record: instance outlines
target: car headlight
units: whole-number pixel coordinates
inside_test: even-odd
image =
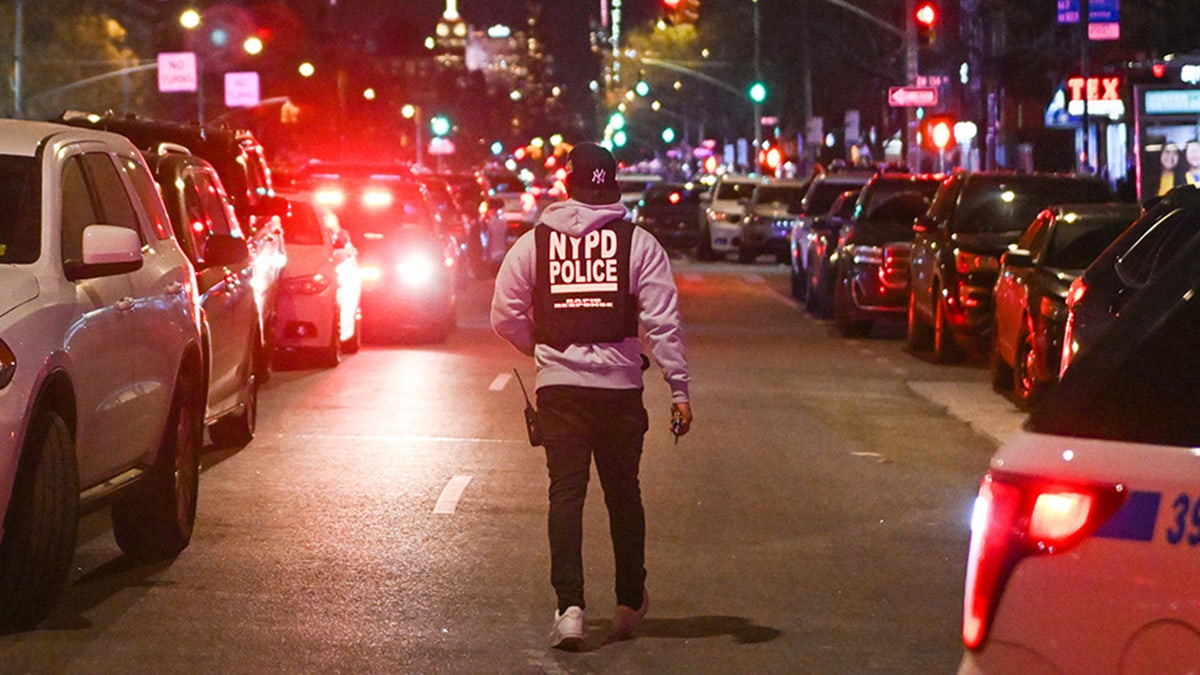
[[[414,253],[406,256],[397,264],[395,269],[402,284],[407,286],[422,287],[430,285],[439,273],[439,266],[436,259],[428,254],[420,253]]]

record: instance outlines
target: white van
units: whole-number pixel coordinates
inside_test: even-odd
[[[711,201],[705,212],[696,255],[698,260],[715,260],[738,250],[738,240],[741,230],[740,224],[745,214],[745,209],[755,189],[763,180],[763,178],[732,174],[723,174],[717,181],[713,188]]]

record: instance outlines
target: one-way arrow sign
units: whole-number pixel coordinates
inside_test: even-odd
[[[899,87],[890,87],[888,93],[888,102],[890,107],[926,107],[938,105],[938,89],[934,87],[901,86]]]

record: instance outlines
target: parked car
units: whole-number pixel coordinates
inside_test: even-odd
[[[264,353],[271,354],[275,345],[274,318],[282,271],[286,262],[286,251],[282,230],[282,219],[289,209],[286,200],[276,195],[264,148],[250,131],[220,127],[203,127],[166,121],[81,113],[66,113],[60,121],[75,126],[109,131],[125,136],[145,152],[154,152],[161,143],[175,143],[209,162],[216,170],[232,202],[240,224],[247,235],[255,263],[253,284],[264,319],[262,335]],[[259,380],[264,383],[270,376],[270,358],[259,361]]]
[[[965,579],[962,637],[966,649],[957,672],[1156,673],[1193,669],[1200,661],[1200,603],[1196,602],[1195,557],[1200,541],[1197,449],[1200,445],[1200,417],[1194,409],[1200,390],[1200,305],[1200,240],[1193,226],[1174,257],[1122,300],[1122,309],[1086,350],[1081,350],[1058,384],[1030,414],[1026,425],[993,455],[975,501]]]
[[[813,178],[806,192],[797,218],[788,237],[789,254],[793,284],[802,279],[807,279],[814,259],[813,245],[819,235],[813,226],[815,220],[823,215],[828,214],[833,204],[838,197],[848,190],[858,190],[865,186],[874,174],[870,172],[856,171],[840,171],[820,174]],[[801,287],[807,292],[809,281]]]
[[[876,218],[880,206],[899,194],[914,193],[930,198],[940,183],[939,175],[889,172],[873,176],[862,189],[854,191],[855,199],[851,205],[852,213],[843,219],[821,218],[814,219],[811,231],[808,305],[815,314],[822,316],[834,314],[835,289],[842,274],[851,272],[849,267],[838,268],[846,259],[838,251],[845,245],[856,246],[872,241],[879,241],[881,236],[895,237],[874,246],[892,244],[886,253],[887,260],[889,299],[894,292],[903,295],[903,304],[907,302],[908,246],[912,239],[911,218],[895,205],[887,212],[887,222],[873,222],[863,228],[853,229],[854,223]],[[909,218],[908,231],[902,234],[895,232],[894,221],[898,218]],[[853,241],[845,241],[844,233],[854,232]],[[868,257],[874,256],[874,250],[863,249],[862,254]],[[885,301],[884,296],[873,296],[872,301]],[[916,207],[910,199],[907,206]],[[865,324],[856,326],[861,332]],[[869,318],[867,311],[861,318]],[[829,232],[836,223],[837,229]]]
[[[472,216],[460,205],[456,193],[447,180],[440,176],[424,174],[414,175],[425,187],[441,229],[453,237],[459,249],[458,258],[467,262],[469,253],[468,240],[472,227]],[[468,280],[468,274],[464,273],[457,277],[460,282]],[[469,264],[464,269],[469,272]]]
[[[501,214],[508,224],[506,247],[511,245],[522,234],[535,226],[540,218],[541,210],[538,197],[516,173],[499,169],[487,169],[480,173],[486,183],[489,197],[502,201]]]
[[[116,135],[40,122],[0,119],[0,209],[5,215],[0,237],[0,452],[0,629],[32,629],[50,612],[67,582],[75,550],[79,513],[98,504],[111,503],[113,534],[122,551],[135,558],[174,557],[189,544],[195,522],[204,395],[199,304],[191,265],[173,236],[169,220],[145,162],[132,144]]]
[[[1038,212],[1055,203],[1088,203],[1112,201],[1114,195],[1107,184],[1095,176],[987,171],[960,171],[947,178],[940,186],[927,213],[916,220],[911,258],[907,340],[910,350],[933,348],[934,359],[944,362],[954,360],[988,345],[992,326],[992,292],[998,275],[1000,254],[1017,241]]]
[[[674,183],[657,183],[648,188],[639,202],[634,222],[653,234],[663,246],[671,250],[692,250],[697,244],[699,234],[698,223],[700,211],[700,188],[692,184]]]
[[[810,242],[808,246],[809,263],[806,276],[798,276],[795,268],[791,268],[791,294],[797,300],[805,303],[808,310],[816,316],[827,317],[832,311],[833,268],[831,257],[837,248],[837,242],[842,228],[853,216],[860,189],[844,191],[832,204],[828,213],[813,217],[810,226]]]
[[[652,173],[618,172],[617,181],[621,192],[620,203],[625,206],[629,213],[629,219],[634,222],[638,221],[640,204],[650,189],[664,181],[663,177]]]
[[[835,325],[841,334],[848,337],[868,335],[877,320],[905,317],[907,309],[909,264],[913,221],[927,210],[935,182],[927,183],[915,180],[908,185],[916,190],[925,185],[925,191],[903,192],[875,205],[874,209],[855,218],[843,228],[835,255],[834,312]]]
[[[279,302],[277,351],[303,360],[307,354],[314,355],[317,365],[334,368],[341,361],[343,353],[355,353],[360,349],[362,331],[360,306],[362,281],[356,250],[347,231],[341,227],[336,214],[328,207],[315,201],[311,193],[286,192],[292,208],[284,226],[289,255]]]
[[[994,332],[990,362],[993,386],[999,391],[1012,391],[1019,406],[1030,407],[1057,381],[1066,313],[1066,298],[1069,285],[1108,246],[1138,218],[1141,210],[1133,203],[1056,205],[1044,210],[1032,223],[1015,246],[1001,255],[999,273],[994,291]]]
[[[711,197],[700,225],[699,239],[696,254],[698,260],[705,261],[717,260],[737,251],[737,239],[740,234],[740,225],[747,205],[755,187],[761,182],[761,178],[731,174],[723,174],[718,178],[711,191]]]
[[[361,301],[364,335],[394,336],[414,332],[435,341],[443,341],[455,327],[460,250],[455,238],[441,226],[424,185],[403,168],[384,166],[357,166],[331,171],[332,166],[311,175],[307,188],[312,190],[317,201],[330,206],[355,244],[362,277]]]
[[[498,269],[508,248],[508,225],[502,214],[504,202],[488,195],[486,182],[477,174],[439,174],[451,186],[461,207],[467,214],[470,222],[466,242],[466,264],[472,274],[478,278],[484,278],[493,275]]]
[[[1125,304],[1137,290],[1145,286],[1183,252],[1183,246],[1200,228],[1200,188],[1185,186],[1173,190],[1160,200],[1151,204],[1141,216],[1088,266],[1070,285],[1066,301],[1067,311],[1059,372],[1066,371],[1078,353],[1088,350],[1091,344],[1123,310]]]
[[[255,267],[247,240],[217,173],[211,164],[179,147],[164,143],[154,152],[145,155],[163,198],[176,238],[195,270],[195,283],[201,302],[205,368],[204,389],[207,393],[204,421],[213,442],[220,447],[245,445],[253,438],[256,428],[260,362],[272,356],[264,350],[262,309],[253,288]]]
[[[772,254],[780,264],[786,264],[790,258],[789,247],[789,235],[799,217],[808,184],[805,180],[771,179],[760,183],[755,188],[746,207],[737,241],[738,261],[744,263],[752,263],[762,254]]]

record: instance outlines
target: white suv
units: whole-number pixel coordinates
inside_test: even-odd
[[[189,543],[195,516],[204,397],[197,297],[192,268],[174,238],[164,207],[147,168],[136,148],[121,136],[50,123],[0,120],[0,285],[0,465],[0,629],[32,628],[49,612],[69,576],[81,508],[111,496],[114,537],[129,555],[151,558],[175,555]]]

